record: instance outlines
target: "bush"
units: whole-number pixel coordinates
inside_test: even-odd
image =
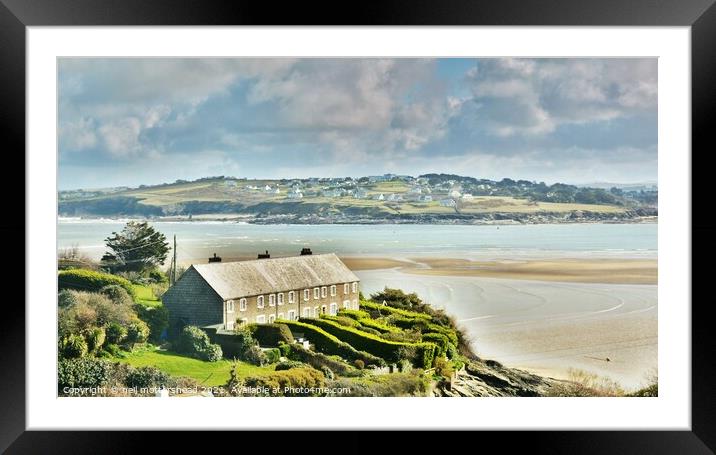
[[[118,323],[112,322],[107,327],[105,330],[106,334],[106,339],[107,343],[116,345],[122,343],[126,338],[128,333],[127,329]]]
[[[158,388],[170,386],[170,376],[164,372],[155,367],[150,366],[146,366],[130,370],[125,379],[125,385],[129,387],[140,388]]]
[[[149,329],[149,341],[157,344],[161,341],[163,332],[168,326],[168,311],[165,306],[148,307],[138,304],[134,307],[140,319],[146,323]]]
[[[115,357],[121,357],[125,354],[123,352],[117,344],[106,344],[104,348],[104,352],[108,353],[110,356]]]
[[[207,334],[196,326],[185,326],[177,339],[174,347],[177,352],[202,360],[215,361],[220,359],[222,355],[221,347],[211,343]]]
[[[84,357],[88,352],[88,346],[84,338],[78,334],[71,334],[60,341],[59,352],[60,357],[70,359]]]
[[[268,363],[268,357],[260,347],[254,345],[250,347],[244,352],[243,356],[243,360],[257,366],[262,366]]]
[[[98,292],[107,285],[119,285],[128,292],[130,296],[134,297],[135,293],[131,284],[128,280],[121,277],[110,274],[83,269],[74,269],[72,270],[66,270],[58,272],[58,287],[60,290],[65,289],[74,289],[82,291]]]
[[[339,324],[344,326],[357,328],[361,325],[354,319],[348,317],[342,316],[333,316],[324,314],[325,315],[320,315],[321,319],[325,319],[333,321]]]
[[[279,361],[280,359],[281,354],[278,348],[274,348],[264,351],[267,361],[267,363],[275,363]]]
[[[63,359],[59,361],[58,368],[58,391],[62,396],[68,393],[62,390],[66,387],[74,388],[75,387],[100,387],[106,384],[110,378],[112,373],[113,367],[111,363],[105,360],[90,358],[82,359]]]
[[[354,361],[354,365],[357,369],[362,370],[365,368],[365,363],[361,360],[359,359],[357,359]]]
[[[312,343],[318,351],[332,355],[337,355],[352,361],[358,358],[362,360],[368,365],[384,365],[385,361],[378,356],[373,355],[366,352],[356,350],[353,346],[338,339],[337,337],[314,325],[303,322],[291,321],[280,321],[285,324],[295,333],[302,333]],[[312,322],[317,320],[310,319]],[[296,345],[292,346],[295,350]]]
[[[450,378],[454,371],[452,364],[443,357],[439,357],[435,359],[435,372],[436,374],[445,378]]]
[[[291,353],[292,349],[290,344],[283,343],[279,343],[278,346],[279,349],[282,357],[289,357]]]
[[[304,368],[309,366],[306,363],[298,361],[289,360],[287,361],[281,362],[276,365],[275,370],[275,371],[279,371],[288,370],[295,368]]]
[[[284,396],[317,396],[319,393],[311,389],[324,388],[326,384],[324,374],[312,368],[296,368],[277,372],[255,377],[247,377],[243,383],[248,387],[267,387],[270,391],[277,390],[279,395]]]
[[[64,289],[58,292],[58,308],[66,308],[71,306],[75,304],[77,300],[76,297],[76,292],[68,289]]]
[[[247,327],[255,340],[262,346],[277,346],[282,342],[288,344],[294,343],[294,339],[288,327],[284,324],[270,323],[272,324],[252,324]]]
[[[151,270],[150,270],[148,274],[148,278],[154,283],[167,283],[169,282],[169,278],[167,274],[156,268]]]
[[[87,332],[84,337],[87,343],[88,352],[93,353],[99,351],[105,342],[106,338],[106,334],[104,329],[100,327],[95,327]]]
[[[325,366],[324,366],[319,370],[322,372],[326,379],[332,380],[335,378],[335,374],[333,372],[329,367]]]
[[[124,342],[131,347],[135,344],[143,343],[147,341],[149,334],[149,329],[146,323],[140,320],[132,323],[127,327],[127,336]]]
[[[312,323],[338,338],[344,340],[350,345],[356,349],[360,349],[382,358],[389,362],[397,362],[402,358],[409,358],[417,366],[425,368],[429,368],[432,363],[435,347],[434,345],[427,343],[414,344],[390,341],[381,338],[375,335],[369,334],[355,329],[342,326],[332,321],[321,319],[316,320],[312,320]],[[404,347],[411,347],[415,349],[406,351],[400,349]],[[409,356],[405,357],[404,352],[410,352]]]
[[[340,357],[335,358],[328,356],[322,353],[304,349],[298,345],[292,352],[292,360],[297,360],[306,363],[316,369],[320,370],[324,367],[327,367],[337,374],[343,376],[356,376],[361,374],[357,371]],[[356,359],[357,361],[361,359]]]
[[[116,284],[112,284],[103,287],[100,291],[100,293],[108,297],[113,303],[120,305],[130,305],[134,303],[132,296],[128,293],[126,289]]]
[[[413,330],[403,330],[399,332],[393,332],[381,333],[380,335],[382,339],[393,341],[409,343],[416,343],[421,341],[421,333]]]

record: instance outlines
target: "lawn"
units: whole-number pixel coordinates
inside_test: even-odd
[[[175,377],[183,376],[192,378],[207,386],[213,386],[224,385],[229,380],[232,363],[226,359],[215,362],[207,362],[154,348],[146,350],[140,350],[127,354],[122,358],[116,358],[117,361],[127,363],[135,367],[153,366]],[[274,371],[275,365],[260,367],[239,361],[237,371],[239,377],[255,376]]]
[[[136,299],[137,303],[150,307],[154,307],[161,306],[162,304],[161,300],[157,299],[154,295],[150,287],[142,285],[138,285],[134,284],[133,287],[136,295]]]

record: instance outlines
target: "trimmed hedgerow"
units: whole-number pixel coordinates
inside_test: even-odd
[[[70,270],[63,270],[58,273],[58,286],[59,290],[68,289],[72,289],[90,292],[100,292],[105,286],[116,285],[120,286],[126,290],[130,296],[135,297],[135,292],[131,283],[126,279],[115,275],[83,269],[74,269]]]
[[[267,390],[270,396],[273,391],[277,392],[279,396],[316,396],[320,393],[315,389],[320,389],[326,386],[326,379],[323,373],[313,368],[293,368],[293,369],[278,371],[263,375],[254,377],[247,377],[244,382],[245,386],[251,388],[259,388]]]
[[[404,310],[384,305],[369,301],[362,301],[360,305],[361,309],[368,311],[372,315],[382,314],[384,315],[388,314],[401,316],[409,318],[415,318],[427,320],[431,320],[431,316],[427,314]]]
[[[429,368],[432,363],[432,358],[434,355],[435,346],[429,343],[406,343],[390,341],[383,339],[378,336],[355,329],[343,326],[329,320],[321,319],[317,320],[312,320],[312,323],[338,338],[344,340],[356,349],[360,349],[382,358],[389,362],[397,362],[403,358],[407,358],[411,360],[416,367]],[[400,350],[404,347],[415,348],[414,350]],[[430,355],[426,357],[425,351],[430,351]],[[429,361],[424,360],[429,357]]]
[[[401,332],[400,328],[393,327],[372,319],[368,318],[362,318],[358,320],[361,326],[365,327],[369,327],[374,329],[382,333],[394,333]]]
[[[280,323],[286,324],[293,333],[302,333],[315,347],[320,352],[331,355],[337,355],[351,361],[358,359],[362,360],[368,365],[382,365],[386,363],[379,357],[367,352],[359,351],[349,344],[340,340],[335,336],[316,326],[305,322],[280,320]],[[292,345],[292,350],[296,349],[298,345]],[[311,318],[311,322],[316,321]]]
[[[456,346],[458,345],[458,337],[456,331],[447,327],[442,326],[432,323],[428,323],[422,333],[438,333],[446,336],[449,342]]]
[[[440,333],[430,332],[422,335],[422,340],[425,342],[430,342],[435,344],[438,348],[436,354],[439,357],[446,355],[447,350],[450,343],[447,336]]]
[[[452,344],[457,345],[458,343],[458,337],[456,331],[453,329],[429,322],[423,319],[415,318],[399,317],[391,317],[391,323],[400,328],[411,330],[417,330],[423,333],[438,333],[446,336]]]
[[[326,367],[341,376],[360,376],[361,373],[342,359],[336,356],[332,357],[322,353],[309,350],[297,345],[291,354],[291,361],[296,361],[307,364],[319,370]],[[364,362],[360,359],[356,359],[355,362]]]
[[[344,326],[351,327],[360,327],[360,324],[354,319],[348,317],[342,316],[333,316],[324,314],[320,316],[321,319],[325,319],[333,321],[338,323]]]
[[[370,317],[369,313],[359,310],[344,309],[340,309],[337,315],[349,317],[357,320],[361,319],[368,318]]]
[[[257,340],[261,346],[268,346],[272,347],[277,346],[282,342],[288,344],[294,343],[294,339],[288,327],[284,324],[269,323],[271,324],[252,324],[248,326],[248,328],[253,338]]]

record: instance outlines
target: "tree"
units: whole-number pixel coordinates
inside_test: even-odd
[[[120,232],[113,232],[111,237],[105,239],[106,246],[109,250],[102,258],[103,263],[113,270],[142,272],[163,265],[169,251],[169,245],[164,234],[157,231],[146,222],[129,221]]]

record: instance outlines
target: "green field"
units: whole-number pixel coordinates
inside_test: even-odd
[[[134,284],[133,287],[135,291],[136,295],[136,299],[137,303],[150,307],[154,307],[161,306],[162,304],[161,300],[157,299],[154,295],[152,291],[148,286],[138,285]]]
[[[222,360],[215,362],[208,362],[153,348],[151,349],[134,351],[121,358],[116,358],[117,361],[129,364],[135,367],[153,366],[175,377],[190,377],[207,386],[225,385],[229,379],[232,362],[227,360]],[[237,374],[241,377],[254,376],[264,374],[274,370],[274,365],[259,367],[243,362],[238,362]]]

